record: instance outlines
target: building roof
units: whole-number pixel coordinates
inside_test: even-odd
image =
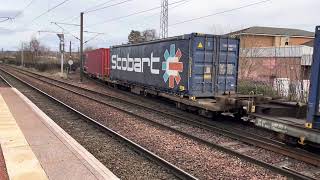
[[[248,28],[233,32],[229,33],[231,35],[241,35],[245,34],[258,35],[279,36],[290,36],[309,37],[314,37],[314,32],[307,31],[298,29],[284,28],[268,27],[254,26],[249,28]]]
[[[241,48],[240,51],[240,56],[243,58],[272,58],[270,59],[277,58],[300,58],[300,64],[303,65],[311,66],[312,60],[313,51],[313,47],[306,46],[302,45],[298,45],[294,46],[276,47],[265,47],[245,48]]]

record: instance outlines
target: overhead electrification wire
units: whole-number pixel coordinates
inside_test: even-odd
[[[64,28],[58,24],[54,22],[51,22],[54,24],[60,28],[61,28],[63,32],[67,32],[67,34],[69,34],[78,40],[80,40],[80,38],[74,35],[70,32],[68,31]]]
[[[124,1],[123,1],[113,4],[106,6],[91,10],[85,11],[83,12],[85,13],[89,13],[101,10],[111,7],[122,4],[132,1],[134,0],[126,0]]]
[[[5,22],[11,19],[10,17],[0,17],[0,23]],[[2,19],[2,20],[1,21],[1,19]]]
[[[156,16],[160,16],[160,13],[162,12],[159,11],[155,13],[153,13],[144,18],[142,22],[141,20],[140,23],[136,23],[135,26],[138,27],[145,27],[147,25],[151,25],[155,23],[156,22],[158,21],[151,21],[149,20]],[[187,0],[183,2],[182,2],[179,4],[177,4],[171,7],[169,7],[169,11],[182,5],[186,5],[185,4],[190,2],[192,0]]]
[[[31,21],[26,23],[21,26],[21,27],[26,28],[26,27],[31,25],[32,24],[38,19],[48,13],[52,11],[62,5],[71,0],[65,0],[56,5],[50,8],[39,15],[31,20]],[[38,26],[40,26],[39,23]]]
[[[31,0],[21,11],[16,14],[13,18],[16,18],[22,14],[28,7],[32,5],[32,3],[36,0]]]
[[[80,26],[80,24],[67,23],[59,22],[52,22],[50,23],[57,24],[65,25],[72,26]]]
[[[97,5],[95,5],[91,7],[87,8],[80,12],[88,13],[90,11],[97,11],[97,8],[106,4],[113,1],[117,1],[115,0],[109,0],[105,2]],[[80,15],[76,15],[70,18],[66,18],[62,20],[59,21],[61,22],[72,22],[72,21],[80,18]],[[101,8],[105,9],[111,7],[125,3],[126,2],[118,2],[120,3],[113,4],[108,6],[102,7]],[[128,2],[130,1],[125,1]],[[129,0],[131,1],[133,0]]]
[[[132,13],[127,15],[114,18],[109,19],[109,20],[97,23],[92,24],[85,27],[90,27],[102,24],[113,21],[115,21],[129,17],[139,14],[146,13],[144,12],[148,12],[158,9],[162,8],[160,7],[162,6],[159,6],[155,7],[145,10]],[[170,3],[167,5],[172,5],[177,4],[188,0],[179,0],[181,1],[172,2],[174,3]]]
[[[171,24],[169,24],[169,26],[173,26],[189,22],[205,18],[217,15],[222,14],[229,12],[235,11],[237,10],[246,8],[252,6],[264,3],[271,1],[273,0],[263,0],[265,1],[261,1],[257,2],[242,6],[235,8],[230,9],[215,13],[204,16],[202,16],[191,19],[179,22]]]
[[[180,4],[178,4],[172,7],[169,8],[172,9],[173,9],[177,7],[185,4],[191,1],[192,0],[187,0],[185,1]]]
[[[104,5],[110,2],[117,1],[115,0],[109,0],[103,3],[98,4],[94,6],[88,8],[83,11],[84,12],[91,10],[92,10],[99,7]]]
[[[44,12],[33,19],[31,21],[29,24],[33,23],[33,22],[41,17],[46,14],[50,12],[60,6],[64,4],[69,1],[71,0],[64,0],[64,1],[56,5]]]

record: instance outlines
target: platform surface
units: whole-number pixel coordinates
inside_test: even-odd
[[[31,179],[55,179],[79,180],[84,179],[88,180],[105,179],[118,179],[113,173],[102,164],[91,154],[86,150],[69,135],[56,124],[35,105],[17,90],[13,88],[0,88],[0,141],[7,171],[9,179]]]

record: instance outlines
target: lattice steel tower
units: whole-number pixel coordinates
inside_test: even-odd
[[[161,6],[160,23],[160,38],[167,38],[168,36],[168,0],[161,0]]]

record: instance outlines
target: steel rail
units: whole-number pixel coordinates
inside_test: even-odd
[[[0,87],[3,87],[2,84],[6,84],[7,86],[12,87],[8,81],[0,75]]]
[[[68,105],[56,98],[50,95],[34,86],[18,77],[9,72],[6,71],[1,68],[0,67],[1,70],[29,87],[30,87],[43,95],[56,102],[60,104],[69,110],[76,113],[77,114],[88,121],[93,123],[99,127],[107,133],[116,138],[119,139],[130,146],[150,160],[154,162],[155,162],[169,171],[179,178],[185,180],[197,180],[197,178],[164,159],[152,152],[120,134],[113,130],[102,124],[96,120],[88,116],[76,109]],[[3,78],[2,75],[1,78]]]
[[[269,163],[255,159],[252,157],[245,155],[233,150],[217,144],[214,144],[206,140],[192,135],[163,124],[152,120],[140,115],[133,113],[135,112],[128,111],[113,105],[104,102],[99,99],[96,99],[86,95],[56,84],[48,82],[39,78],[33,77],[29,75],[29,77],[36,79],[45,83],[50,84],[65,90],[86,98],[101,104],[114,108],[127,114],[141,119],[155,124],[159,126],[177,133],[204,144],[208,146],[219,150],[227,153],[234,156],[260,166],[266,168],[283,175],[289,177],[296,179],[314,179],[311,177],[307,177],[309,176],[302,175],[298,172],[295,172],[291,170],[290,171],[281,167],[275,166]],[[40,76],[46,78],[46,77],[39,75]]]
[[[145,105],[141,103],[132,102],[119,97],[112,96],[107,94],[95,91],[62,81],[54,79],[32,72],[20,69],[19,67],[15,69],[26,72],[37,76],[43,78],[48,79],[55,82],[63,84],[89,92],[103,96],[106,96],[115,100],[121,101],[125,103],[141,107],[153,112],[159,113],[168,116],[177,121],[199,127],[209,131],[213,131],[228,137],[234,139],[265,149],[281,154],[285,155],[292,158],[317,166],[320,166],[320,156],[300,149],[289,147],[280,142],[257,135],[252,133],[237,129],[215,122],[216,125],[211,124],[202,120],[189,118],[158,109],[154,109]],[[219,124],[220,127],[215,126]]]

